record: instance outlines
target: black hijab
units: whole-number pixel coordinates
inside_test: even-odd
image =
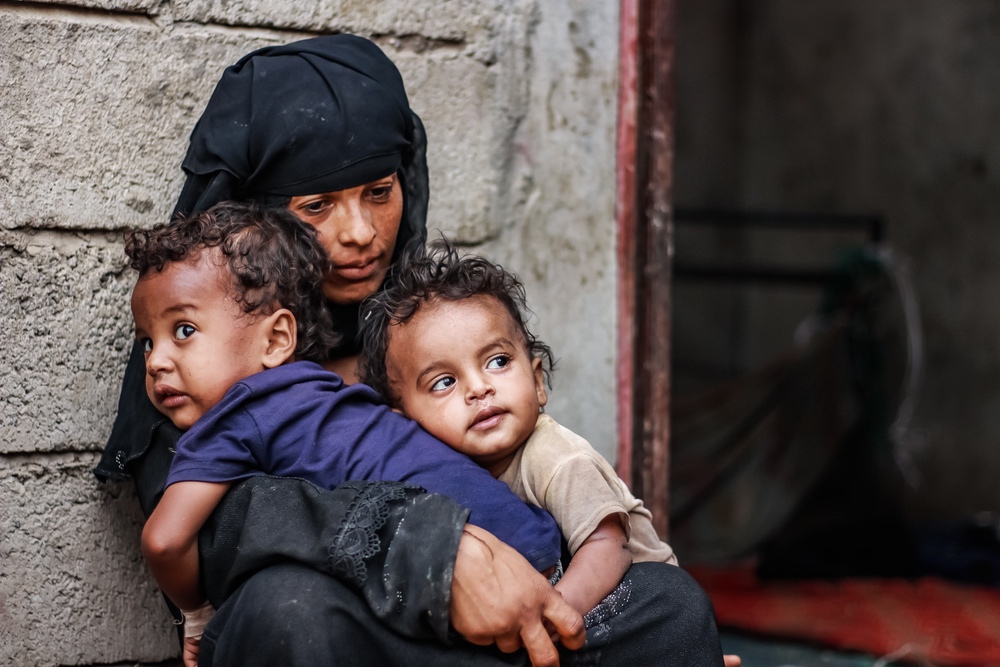
[[[256,50],[225,70],[205,110],[191,134],[189,149],[182,165],[187,177],[174,212],[198,213],[223,200],[254,200],[266,205],[285,206],[291,197],[353,188],[397,172],[404,192],[404,207],[394,253],[394,261],[405,248],[421,246],[425,239],[428,192],[425,131],[418,116],[410,109],[399,70],[372,41],[352,35],[332,35]],[[359,304],[332,305],[335,325],[344,340],[333,356],[345,356],[358,352],[356,337]]]

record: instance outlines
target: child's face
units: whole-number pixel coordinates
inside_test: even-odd
[[[453,448],[466,454],[496,476],[503,472],[513,455],[533,431],[540,409],[547,401],[541,360],[530,356],[523,335],[502,304],[493,297],[475,296],[458,301],[435,299],[424,304],[407,323],[390,326],[387,360],[390,381],[402,412],[422,425],[424,429]]]
[[[145,347],[146,391],[155,407],[181,429],[190,428],[204,413],[221,400],[226,391],[235,383],[266,368],[262,362],[260,326],[267,319],[246,314],[231,296],[224,269],[219,266],[219,252],[215,249],[203,251],[184,260],[167,264],[161,273],[153,269],[141,278],[134,288],[131,303],[137,338]]]

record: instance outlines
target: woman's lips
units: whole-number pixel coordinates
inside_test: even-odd
[[[335,264],[333,271],[337,276],[349,281],[358,281],[365,280],[371,277],[381,268],[379,260],[381,256],[378,256],[369,260],[351,263]]]

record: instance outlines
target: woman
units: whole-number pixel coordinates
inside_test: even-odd
[[[339,659],[380,664],[525,664],[554,664],[559,658],[542,621],[550,623],[566,647],[578,648],[583,639],[581,620],[520,556],[488,534],[464,524],[466,512],[449,501],[391,484],[349,485],[324,493],[300,481],[256,478],[233,488],[202,533],[200,545],[206,591],[218,612],[204,633],[199,665],[332,664]],[[348,379],[355,378],[359,301],[381,287],[386,271],[406,248],[421,246],[426,234],[427,177],[423,126],[409,107],[399,71],[372,42],[350,35],[322,37],[256,51],[226,70],[193,134],[183,166],[188,176],[175,210],[192,213],[226,199],[250,199],[287,208],[316,228],[335,265],[323,288],[343,340],[327,366]],[[587,649],[563,653],[564,662],[605,660],[609,664],[678,657],[678,664],[722,664],[711,609],[700,590],[681,571],[634,569],[623,583],[627,594],[592,613]],[[159,500],[178,433],[144,398],[142,356],[133,350],[123,385],[117,421],[96,474],[101,478],[134,479],[147,516]]]

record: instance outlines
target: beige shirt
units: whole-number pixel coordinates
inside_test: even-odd
[[[611,465],[583,438],[560,425],[547,415],[541,414],[529,439],[516,453],[509,466],[499,477],[522,499],[546,510],[552,514],[569,546],[570,553],[574,554],[603,519],[612,514],[621,514],[634,562],[655,561],[677,565],[677,559],[671,547],[659,539],[651,523],[651,514],[618,477]]]

